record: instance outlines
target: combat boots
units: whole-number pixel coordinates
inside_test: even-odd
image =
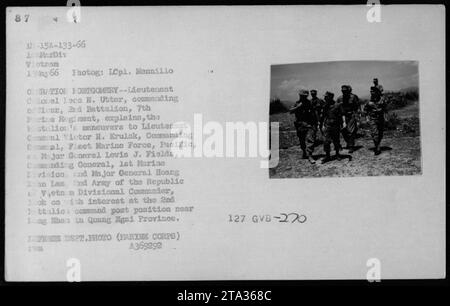
[[[339,161],[343,158],[342,157],[340,153],[339,150],[336,150],[335,157],[337,158],[335,159]]]
[[[321,163],[325,163],[331,161],[331,158],[329,150],[327,153],[326,151],[326,156],[322,159]]]
[[[308,155],[306,151],[307,150],[303,150],[303,154],[302,158],[304,159],[308,159]]]
[[[381,151],[379,147],[375,147],[374,151],[374,155],[376,156],[381,154]]]
[[[381,154],[381,149],[380,151],[379,143],[376,143],[374,149],[374,155],[376,156]]]

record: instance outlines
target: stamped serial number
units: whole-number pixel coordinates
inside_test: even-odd
[[[228,222],[241,223],[247,222],[258,223],[271,223],[275,222],[282,223],[297,223],[302,224],[307,221],[307,216],[304,214],[294,212],[286,213],[282,212],[277,215],[263,214],[246,215],[244,214],[228,214]]]

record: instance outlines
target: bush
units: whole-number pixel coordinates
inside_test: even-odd
[[[416,116],[408,118],[402,120],[402,133],[407,134],[412,134],[416,135],[416,136],[420,134],[420,129],[419,118]]]
[[[401,93],[390,93],[386,95],[388,106],[387,104],[387,109],[390,110],[402,108],[406,106],[407,104],[407,100],[405,96]]]
[[[419,95],[418,91],[408,91],[406,92],[405,93],[405,97],[407,100],[411,100],[416,101],[419,99]]]
[[[400,125],[401,121],[397,114],[394,112],[387,114],[385,124],[385,128],[388,130],[396,130],[399,125]]]
[[[407,133],[415,133],[415,128],[407,122],[405,122],[404,124],[403,122],[402,128],[402,132]]]
[[[283,104],[279,98],[275,98],[270,101],[270,110],[269,110],[271,115],[274,114],[284,112],[288,111],[287,110],[286,106],[284,105]]]

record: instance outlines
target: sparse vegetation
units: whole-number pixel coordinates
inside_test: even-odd
[[[414,135],[416,136],[420,134],[420,130],[419,119],[417,116],[413,116],[413,117],[406,118],[402,120],[401,129],[401,133],[405,135],[407,134],[410,135]]]
[[[285,110],[276,107],[277,112],[272,113],[272,100],[270,121],[280,122],[280,137],[279,141],[280,153],[279,165],[275,168],[269,170],[270,178],[293,177],[353,176],[392,175],[412,175],[421,173],[420,140],[418,90],[413,88],[404,91],[390,92],[384,92],[389,101],[384,136],[382,143],[382,154],[375,158],[372,151],[373,145],[366,119],[363,115],[360,120],[357,145],[363,146],[352,154],[352,160],[334,161],[321,165],[311,165],[301,158],[301,151],[294,126],[294,116],[286,112],[286,104],[278,100],[274,105],[281,104]],[[324,156],[323,146],[318,141],[314,155],[317,160]],[[361,110],[368,99],[361,98]],[[318,131],[318,139],[322,136]],[[345,144],[341,137],[341,145]]]
[[[393,110],[400,109],[406,106],[412,102],[417,101],[419,97],[418,90],[416,89],[408,89],[407,91],[403,91],[393,92],[395,91],[385,92],[384,95],[388,102],[388,110]]]
[[[283,104],[279,98],[272,98],[270,102],[270,115],[278,113],[286,112],[287,111],[287,107]]]
[[[407,90],[409,91],[405,91],[404,95],[407,100],[417,101],[419,98],[419,94],[418,90]]]
[[[392,113],[388,113],[385,118],[385,128],[388,130],[396,130],[399,125],[400,125],[401,121],[397,114],[394,112],[390,112]]]
[[[391,94],[386,94],[385,96],[387,100],[387,109],[389,110],[393,110],[397,109],[402,108],[407,105],[407,100],[403,94],[401,93],[389,93]]]

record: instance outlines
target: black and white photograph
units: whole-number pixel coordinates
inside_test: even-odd
[[[271,83],[270,122],[279,122],[279,164],[270,170],[270,178],[279,178],[370,176],[409,175],[421,175],[420,107],[419,88],[419,63],[415,61],[334,61],[327,62],[275,65],[271,66]]]
[[[173,293],[164,297],[167,302],[206,304],[279,302],[280,288],[292,288],[297,304],[303,301],[292,284],[355,284],[374,287],[398,281],[439,280],[446,279],[446,110],[445,7],[441,5],[390,5],[362,2],[355,5],[165,5],[96,6],[81,0],[53,6],[20,6],[8,0],[4,12],[5,37],[4,156],[4,243],[3,278],[5,283],[140,283],[155,287],[158,295],[168,283]],[[215,284],[207,290],[197,290],[197,284]],[[149,303],[153,303],[153,295],[143,292]],[[243,288],[255,283],[255,291]]]

